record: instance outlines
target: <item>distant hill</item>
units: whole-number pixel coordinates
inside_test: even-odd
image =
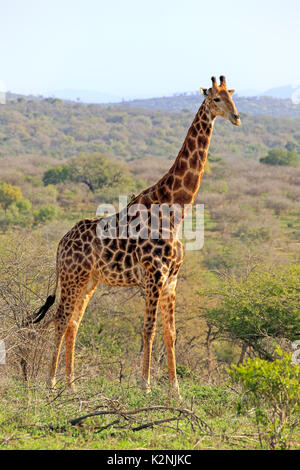
[[[182,143],[193,117],[195,109],[200,106],[201,98],[200,95],[159,99],[157,104],[154,99],[142,101],[143,108],[134,107],[127,104],[106,106],[95,104],[85,104],[51,98],[43,99],[27,99],[20,97],[14,100],[7,100],[7,105],[0,105],[0,158],[26,158],[30,156],[63,159],[74,156],[80,152],[97,152],[122,158],[129,161],[134,159],[160,157],[174,159]],[[241,99],[237,101],[239,111],[242,113],[242,126],[238,128],[221,119],[217,120],[210,150],[213,155],[225,157],[232,156],[258,159],[266,154],[269,148],[279,147],[284,148],[289,142],[300,151],[300,120],[283,117],[255,115],[272,108],[274,115],[278,105],[278,113],[283,111],[284,100],[274,100],[268,97],[261,99]],[[187,108],[187,103],[192,111],[171,112],[161,107],[174,109]],[[158,109],[145,109],[151,105]],[[248,109],[248,114],[244,113],[242,109]],[[252,106],[253,112],[249,113]]]
[[[284,86],[276,87],[272,87],[272,88],[265,91],[252,90],[250,89],[246,90],[242,90],[238,92],[241,97],[255,97],[268,96],[273,98],[282,99],[292,99],[294,93],[299,89],[300,89],[300,82],[298,83],[295,82],[294,84],[289,84]]]
[[[236,95],[235,100],[239,112],[255,115],[260,115],[283,116],[296,118],[300,118],[300,104],[295,104],[289,99],[284,99],[274,98],[270,96],[248,97],[243,97]],[[196,112],[202,101],[202,96],[199,94],[184,94],[176,96],[134,100],[119,103],[120,106],[127,107],[135,107],[156,110],[181,111],[185,109],[194,112]]]
[[[285,86],[284,86],[272,88],[266,91],[261,94],[263,96],[269,96],[282,99],[291,99],[293,94],[300,86],[287,85]]]
[[[100,104],[112,102],[113,103],[135,100],[136,101],[143,101],[147,99],[153,99],[149,94],[141,97],[137,96],[127,96],[125,99],[122,94],[117,92],[115,93],[106,93],[100,90],[82,90],[67,89],[63,90],[58,90],[49,92],[49,96],[59,98],[65,100],[80,101],[84,103],[95,103]],[[251,89],[237,90],[238,95],[241,97],[257,97],[268,96],[277,99],[292,99],[292,95],[296,91],[297,87],[296,85],[289,84],[287,85],[278,87],[274,87],[265,91]],[[191,91],[187,92],[173,94],[172,96],[188,96],[199,95],[199,91]]]
[[[67,90],[59,90],[55,91],[50,95],[57,98],[65,100],[78,101],[85,103],[97,103],[114,102],[118,102],[122,101],[122,96],[118,95],[110,94],[101,92],[84,90],[76,90],[71,89]]]
[[[66,101],[77,102],[88,105],[93,103],[107,107],[113,105],[118,105],[128,109],[132,107],[154,110],[162,110],[179,112],[183,110],[187,110],[195,113],[199,107],[203,99],[202,95],[198,92],[191,92],[179,93],[172,96],[147,98],[125,101],[116,95],[112,96],[101,92],[94,92],[74,90],[66,90],[56,92],[48,99],[53,100],[53,95],[57,98]],[[235,102],[240,113],[246,113],[252,115],[260,115],[283,116],[295,118],[300,118],[300,104],[293,103],[291,99],[287,98],[298,90],[291,85],[286,85],[288,86],[275,88],[265,91],[259,96],[242,96],[237,93],[234,96]],[[41,95],[31,95],[25,96],[7,91],[5,99],[10,100],[24,99],[29,100],[42,100],[46,98]],[[246,95],[251,93],[251,89],[244,92],[240,92]],[[297,98],[300,98],[300,94],[297,93]],[[273,95],[281,96],[281,98],[275,97]]]

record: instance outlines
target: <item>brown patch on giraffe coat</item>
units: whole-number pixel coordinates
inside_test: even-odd
[[[111,268],[116,271],[118,272],[122,272],[122,267],[120,263],[118,262],[113,262],[115,263],[111,263]]]
[[[158,191],[160,202],[168,202],[170,200],[171,194],[168,190],[165,185],[163,185],[159,187]]]
[[[127,255],[126,254],[124,261],[124,266],[127,268],[131,268],[132,266],[132,260],[131,256]]]
[[[197,173],[194,173],[190,171],[185,175],[184,180],[184,185],[189,189],[194,192],[197,186],[198,182],[198,177]]]
[[[192,151],[193,153],[193,151],[196,147],[196,143],[195,139],[194,139],[190,137],[189,139],[188,137],[188,147],[191,153]]]
[[[151,243],[147,242],[146,244],[142,246],[142,250],[144,254],[148,254],[151,253],[153,247],[152,247]]]
[[[92,269],[91,268],[91,265],[88,261],[87,259],[83,261],[82,266],[84,268],[88,270]]]
[[[203,148],[205,148],[208,142],[207,138],[203,135],[199,135],[197,139],[197,141],[198,147]]]
[[[73,250],[78,251],[80,251],[81,250],[83,245],[81,240],[77,240],[73,242]]]
[[[80,222],[79,221],[78,226],[80,233],[83,233],[86,229],[85,223],[84,222]]]
[[[93,241],[93,245],[97,250],[101,250],[102,246],[99,238],[95,238]]]
[[[211,131],[212,126],[210,125],[209,125],[206,130],[206,135],[209,135]]]
[[[92,253],[92,249],[90,244],[86,243],[85,243],[83,248],[84,252],[85,255],[88,256]]]
[[[74,262],[76,262],[81,263],[83,259],[83,255],[81,253],[75,252],[74,251],[73,258]]]
[[[121,251],[126,251],[127,245],[127,239],[119,239],[119,249],[123,250]]]
[[[190,135],[194,138],[196,137],[198,133],[196,127],[194,126],[192,126],[190,130]]]
[[[178,202],[180,204],[186,204],[190,202],[191,200],[191,194],[190,194],[186,191],[182,189],[182,190],[176,192],[176,194],[174,195],[176,202]]]
[[[171,173],[171,176],[170,174],[166,180],[166,185],[170,188],[168,189],[172,189],[172,188],[174,181],[174,177]]]
[[[110,241],[108,245],[109,248],[113,251],[117,250],[118,246],[117,245],[117,240],[115,238],[111,238],[113,239],[110,239]]]
[[[72,263],[72,257],[67,257],[64,261],[65,265],[68,266]]]
[[[83,233],[81,237],[82,241],[85,242],[91,242],[93,238],[93,235],[88,231],[87,231]]]
[[[198,152],[196,152],[198,151],[194,152],[189,161],[190,168],[193,169],[197,169],[195,168],[199,167],[199,161]]]
[[[144,198],[143,196],[140,202],[142,204],[148,209],[151,207],[151,200],[148,196],[144,196]]]
[[[179,161],[177,163],[176,168],[175,170],[177,175],[182,175],[186,172],[187,168],[187,164],[186,161],[185,161],[180,158],[179,157]]]
[[[202,150],[199,150],[198,153],[199,159],[202,163],[206,158],[206,154],[207,155],[206,151]]]
[[[181,186],[182,184],[181,179],[177,178],[175,178],[174,186],[173,187],[173,191],[174,191],[178,190]]]
[[[108,262],[112,259],[113,253],[110,249],[106,248],[106,250],[105,248],[101,254],[102,259],[106,262]]]
[[[122,252],[117,252],[114,257],[114,261],[117,262],[121,261],[124,257],[126,255]]]
[[[128,239],[127,252],[129,254],[130,254],[135,250],[136,244],[136,240],[134,239]]]
[[[161,257],[162,255],[162,248],[158,247],[154,248],[152,253],[154,257],[155,256]]]

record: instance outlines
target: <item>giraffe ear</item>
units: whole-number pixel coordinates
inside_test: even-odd
[[[232,96],[235,92],[235,90],[233,89],[229,90],[228,89],[228,94],[229,92]]]
[[[209,90],[206,88],[200,88],[200,92],[201,92],[203,96],[208,97],[209,95]]]

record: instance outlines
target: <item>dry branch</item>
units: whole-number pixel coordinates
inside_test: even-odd
[[[131,430],[137,431],[149,427],[167,422],[174,421],[178,421],[182,419],[188,419],[193,427],[194,423],[200,428],[206,428],[211,434],[212,431],[209,425],[202,419],[191,410],[185,408],[181,408],[166,406],[156,405],[158,406],[151,406],[127,411],[123,410],[117,409],[100,410],[92,412],[74,419],[70,420],[70,425],[76,425],[80,423],[84,420],[91,417],[109,415],[118,415],[127,420],[132,416],[134,416],[155,411],[167,411],[172,412],[178,415],[171,417],[140,424],[140,425]],[[101,430],[113,425],[116,422],[112,422],[107,426],[101,428]],[[137,418],[134,419],[130,421],[136,420]]]

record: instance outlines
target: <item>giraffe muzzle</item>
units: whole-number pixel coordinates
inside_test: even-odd
[[[231,113],[230,119],[231,123],[237,126],[240,126],[241,123],[240,116],[241,115],[237,114]]]

